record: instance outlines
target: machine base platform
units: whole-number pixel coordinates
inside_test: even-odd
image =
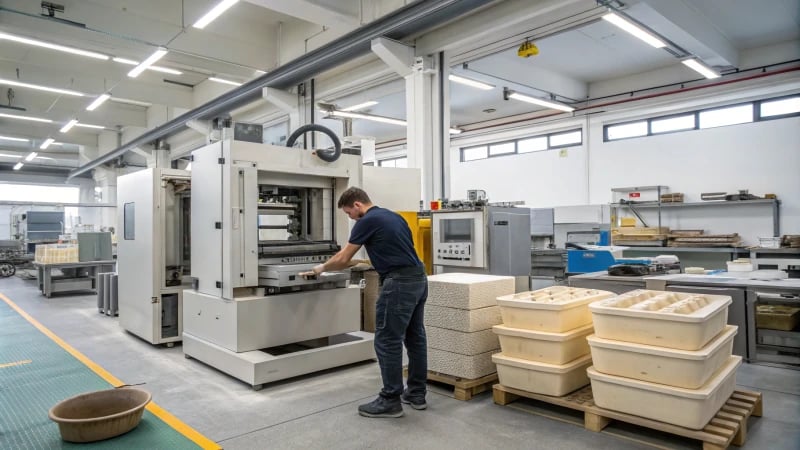
[[[249,384],[256,390],[260,390],[263,384],[376,358],[373,345],[374,334],[358,331],[325,338],[326,345],[312,346],[296,344],[269,349],[237,353],[187,333],[183,333],[183,350],[186,357],[190,357],[200,361]]]

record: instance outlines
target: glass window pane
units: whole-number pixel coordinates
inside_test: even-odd
[[[607,127],[607,139],[610,140],[620,139],[647,135],[647,121],[638,122],[618,125],[612,125]]]
[[[753,104],[747,104],[732,107],[700,112],[699,117],[700,121],[699,128],[709,128],[737,124],[753,122]]]
[[[515,142],[508,142],[506,143],[498,144],[494,144],[489,146],[489,155],[491,156],[515,153]]]
[[[402,168],[407,168],[407,158],[405,157],[401,158],[397,158],[395,161],[395,167]]]
[[[693,129],[695,125],[695,114],[654,120],[651,121],[651,133],[663,133],[681,130]]]
[[[546,136],[542,136],[518,141],[517,145],[518,147],[518,153],[524,153],[547,150],[548,146]]]
[[[395,164],[395,160],[391,159],[387,159],[389,160],[383,160],[379,161],[379,166],[384,167],[396,167]]]
[[[800,97],[792,97],[783,99],[765,102],[762,102],[760,108],[760,113],[761,117],[768,117],[780,115],[796,113],[800,112]]]
[[[487,151],[487,147],[483,146],[484,147],[478,147],[468,148],[462,149],[462,161],[469,161],[487,158],[488,154]]]
[[[551,135],[549,138],[550,142],[550,147],[554,147],[575,144],[580,144],[582,141],[582,134],[580,130],[576,131],[558,134]]]

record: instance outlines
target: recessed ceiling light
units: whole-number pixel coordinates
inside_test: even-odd
[[[113,102],[127,104],[144,107],[148,107],[152,106],[152,103],[144,102],[131,99],[123,98],[112,96],[109,100]]]
[[[720,78],[720,74],[718,73],[695,58],[690,58],[682,61],[683,64],[689,67],[702,75],[708,79]]]
[[[465,85],[479,89],[484,90],[490,90],[494,88],[494,85],[489,84],[452,74],[451,73],[448,77],[450,81]]]
[[[17,171],[21,169],[22,168],[24,164],[22,162],[17,162],[13,168],[13,170]]]
[[[57,88],[53,88],[45,86],[20,82],[12,80],[0,79],[0,85],[5,85],[37,90],[61,94],[67,95],[78,96],[84,96],[85,94],[75,91]]]
[[[243,83],[233,81],[220,78],[216,77],[209,77],[208,79],[215,82],[225,84],[236,86],[241,86]]]
[[[634,23],[621,15],[612,12],[601,17],[602,18],[636,37],[652,46],[656,48],[661,48],[666,47],[666,43],[661,40],[637,24]]]
[[[19,138],[4,136],[0,136],[0,140],[16,141],[21,142],[28,142],[29,140],[30,139]]]
[[[52,138],[47,138],[40,146],[39,148],[43,150],[48,148],[48,147],[54,143],[54,139]]]
[[[100,125],[96,125],[83,123],[76,123],[75,127],[76,126],[79,127],[97,129],[105,129],[105,127]]]
[[[522,94],[517,93],[509,90],[504,93],[509,98],[529,103],[534,104],[548,108],[569,112],[574,111],[574,108],[554,101],[546,100]]]
[[[0,32],[0,39],[12,41],[29,45],[41,47],[59,51],[93,58],[97,59],[108,60],[110,56],[98,53],[60,45],[14,35],[6,33]]]
[[[321,113],[336,117],[356,118],[395,125],[407,126],[407,121],[393,118],[362,113],[338,110],[327,111],[321,110]],[[458,134],[462,132],[462,130],[454,128],[449,129],[450,134]]]
[[[38,154],[37,152],[31,152],[23,159],[28,162],[29,162],[36,158]]]
[[[372,106],[376,105],[379,103],[376,101],[369,101],[365,102],[348,107],[345,108],[341,108],[340,111],[353,111],[366,108]]]
[[[67,133],[74,126],[78,123],[78,119],[72,119],[66,123],[59,131],[62,133]]]
[[[166,48],[159,47],[156,51],[143,61],[131,70],[127,75],[128,77],[135,78],[139,76],[143,71],[149,68],[149,67],[169,52]]]
[[[97,108],[110,98],[110,94],[102,94],[99,96],[91,103],[86,107],[86,110],[91,111],[95,110]]]
[[[223,0],[215,6],[199,19],[192,25],[195,28],[202,29],[218,17],[228,9],[238,2],[238,0]]]
[[[183,74],[183,72],[173,69],[161,66],[152,65],[148,67],[147,66],[147,70],[151,70],[159,72],[171,74],[175,75],[179,75]],[[114,57],[113,61],[124,64],[129,65],[137,65],[141,62],[124,58]]]
[[[33,121],[37,122],[48,123],[52,123],[53,121],[49,119],[26,116],[23,116],[10,114],[0,113],[0,117],[21,120]]]

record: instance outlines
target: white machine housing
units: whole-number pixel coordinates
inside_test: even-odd
[[[187,228],[184,215],[185,202],[189,202],[185,189],[190,181],[190,172],[182,170],[158,168],[149,168],[119,177],[117,181],[117,218],[118,228],[117,260],[119,291],[119,323],[126,330],[153,344],[170,344],[181,340],[183,330],[182,309],[182,291],[190,285],[184,279],[183,268],[188,264],[184,257],[184,232]]]
[[[361,161],[358,155],[343,154],[334,162],[325,162],[311,152],[300,149],[246,142],[226,138],[192,152],[192,276],[195,280],[194,289],[184,291],[184,353],[250,384],[257,389],[265,383],[374,358],[373,334],[360,331],[360,291],[358,287],[330,288],[267,295],[263,285],[259,287],[259,185],[308,189],[314,196],[314,220],[310,227],[315,239],[346,243],[349,236],[350,224],[345,214],[337,213],[335,202],[343,190],[361,183]],[[296,264],[294,274],[311,269],[315,263]],[[293,346],[293,352],[273,347]]]

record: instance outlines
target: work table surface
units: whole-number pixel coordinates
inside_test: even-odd
[[[670,284],[701,285],[723,287],[731,287],[746,288],[753,287],[783,289],[796,289],[800,290],[800,279],[795,278],[791,279],[775,280],[763,281],[765,280],[754,280],[732,277],[725,273],[713,275],[673,274],[636,277],[612,276],[608,275],[606,271],[601,271],[577,275],[574,277],[585,279],[592,279],[608,281],[642,281],[646,283],[649,281],[662,281]]]

